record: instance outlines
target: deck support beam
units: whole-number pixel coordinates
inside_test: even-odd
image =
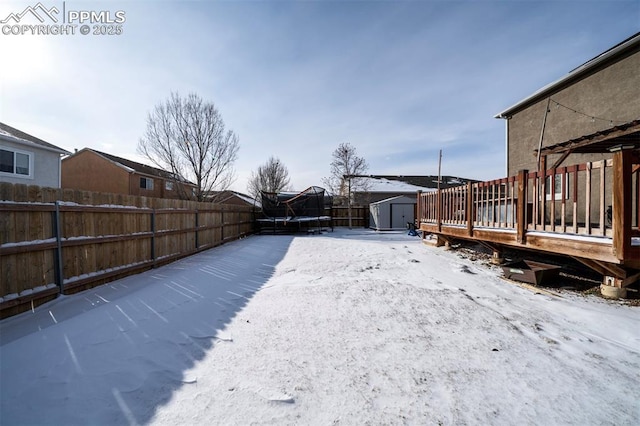
[[[498,245],[483,241],[478,240],[477,242],[492,251],[492,257],[490,261],[491,263],[496,265],[500,265],[504,263],[504,259],[501,247]]]
[[[440,234],[439,235],[438,233],[436,247],[440,247],[444,246],[445,250],[449,250],[452,248],[452,244],[453,240],[451,238],[447,238],[447,237]]]
[[[640,278],[640,272],[630,270],[621,266],[596,260],[573,257],[576,260],[595,271],[603,275],[603,281],[600,287],[601,293],[604,297],[611,298],[625,298],[627,293],[626,287],[632,284]]]
[[[436,247],[440,247],[444,246],[449,247],[451,246],[450,240],[440,234],[422,231],[422,240],[423,244],[425,244]],[[426,238],[430,236],[431,237],[435,236],[435,239],[431,238]]]
[[[518,188],[516,229],[517,235],[516,240],[518,244],[526,244],[526,232],[528,220],[527,215],[527,210],[528,202],[527,198],[528,190],[528,170],[520,170],[518,174]]]

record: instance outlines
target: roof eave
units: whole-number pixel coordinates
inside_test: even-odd
[[[19,144],[46,151],[57,153],[61,155],[70,155],[71,153],[63,149],[50,147],[38,144],[34,142],[29,141],[25,139],[15,137],[15,136],[3,134],[0,133],[0,140],[4,140],[8,142],[13,143]]]

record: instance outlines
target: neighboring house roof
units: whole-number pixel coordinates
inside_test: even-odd
[[[3,123],[0,123],[0,139],[12,142],[35,147],[49,151],[55,152],[61,154],[70,154],[69,152],[61,148],[21,131]]]
[[[89,148],[83,148],[83,149],[71,155],[73,156],[85,151],[89,151],[101,156],[130,172],[136,172],[142,174],[154,176],[166,179],[175,179],[176,177],[174,174],[165,170],[150,166],[96,150]],[[196,185],[183,178],[177,176],[177,180],[189,185]]]
[[[256,206],[260,207],[261,203],[259,199],[255,199],[248,195],[238,192],[230,190],[226,190],[224,191],[210,191],[206,193],[205,197],[215,198],[217,202],[223,204],[235,198],[252,206]]]
[[[382,175],[370,175],[359,179],[366,179],[367,192],[388,193],[404,193],[421,191],[426,192],[435,190],[438,186],[438,176],[404,176]],[[441,181],[440,188],[446,188],[461,185],[470,181],[475,182],[474,180],[452,176],[441,176]]]
[[[562,88],[572,84],[577,81],[582,79],[595,71],[601,66],[616,60],[631,51],[640,49],[640,31],[632,36],[574,69],[561,78],[545,86],[517,103],[494,116],[494,118],[508,118],[514,113],[556,92]]]

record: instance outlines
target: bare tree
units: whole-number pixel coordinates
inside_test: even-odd
[[[276,193],[286,189],[290,182],[288,170],[284,164],[278,158],[271,156],[266,163],[258,167],[257,171],[251,173],[247,188],[250,194],[256,197],[260,195],[260,191],[272,192]]]
[[[138,142],[138,152],[146,157],[158,167],[169,171],[183,197],[196,199],[202,201],[210,191],[228,189],[234,178],[233,164],[237,158],[239,146],[238,136],[232,131],[225,129],[225,124],[220,113],[213,103],[206,102],[199,96],[193,93],[183,98],[177,93],[171,93],[170,98],[163,103],[158,104],[148,116],[145,134]],[[187,194],[180,182],[186,179],[194,182],[197,187],[196,194]]]
[[[349,229],[352,225],[351,208],[353,201],[352,195],[354,191],[364,192],[368,191],[368,185],[367,180],[362,178],[368,169],[368,165],[365,159],[357,155],[356,148],[348,143],[341,143],[332,154],[332,161],[330,165],[330,177],[323,179],[323,182],[333,194],[342,196],[347,198],[349,222]]]

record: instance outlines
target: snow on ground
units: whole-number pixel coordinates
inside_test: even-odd
[[[640,308],[564,292],[561,297],[534,293],[500,279],[498,270],[481,266],[442,249],[422,245],[418,238],[399,233],[379,233],[363,230],[337,230],[333,233],[311,236],[252,236],[151,271],[75,295],[64,297],[25,314],[0,322],[0,424],[7,424],[475,424],[599,424],[640,425]]]

